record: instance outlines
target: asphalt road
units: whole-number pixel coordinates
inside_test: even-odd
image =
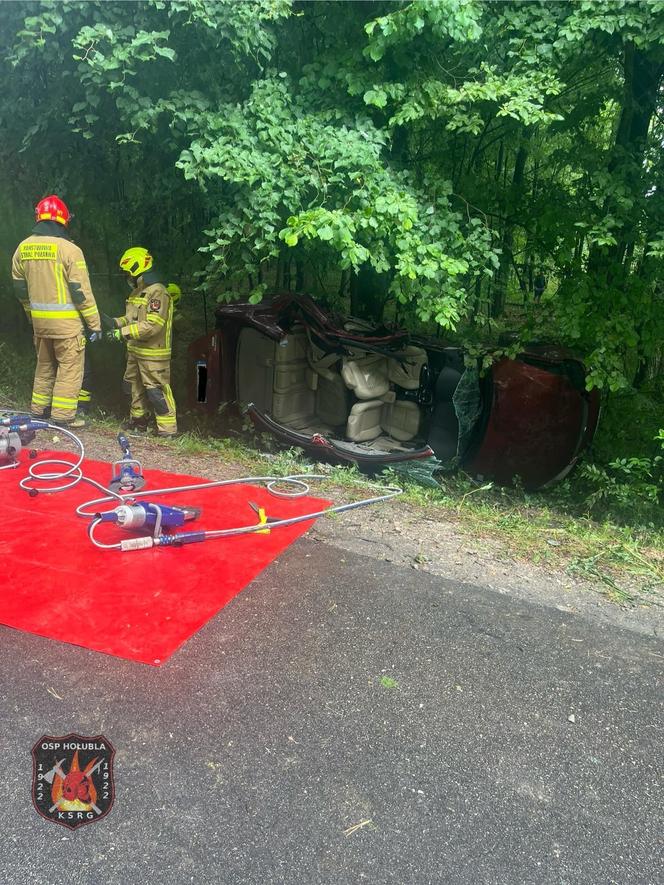
[[[292,547],[164,666],[155,670],[0,627],[2,791],[0,806],[0,881],[19,885],[174,883],[399,883],[662,883],[662,818],[661,796],[663,728],[661,683],[664,647],[654,639],[549,608],[351,554],[306,538]],[[39,817],[30,803],[31,746],[44,733],[72,733],[105,734],[116,746],[117,802],[106,819],[72,833]]]

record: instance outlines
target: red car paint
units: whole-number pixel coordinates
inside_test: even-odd
[[[486,429],[475,452],[465,463],[465,470],[479,478],[490,478],[501,484],[508,484],[518,475],[530,487],[539,487],[561,477],[573,466],[586,436],[588,417],[587,397],[574,388],[565,375],[555,374],[543,367],[530,365],[519,360],[502,359],[491,368],[492,398]]]

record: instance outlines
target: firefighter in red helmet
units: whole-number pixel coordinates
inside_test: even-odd
[[[68,427],[82,427],[85,422],[76,418],[77,403],[83,375],[86,338],[86,330],[90,341],[101,340],[100,317],[91,287],[85,260],[81,249],[70,240],[67,229],[71,216],[66,204],[54,194],[39,201],[35,209],[36,224],[30,235],[19,244],[12,259],[12,274],[16,295],[21,302],[32,325],[37,358],[30,413],[37,418],[50,416],[55,423]]]

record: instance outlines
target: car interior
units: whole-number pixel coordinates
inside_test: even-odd
[[[409,346],[389,355],[361,350],[347,350],[346,354],[327,352],[316,345],[303,325],[295,325],[282,340],[276,341],[252,328],[244,328],[240,333],[237,351],[238,400],[252,404],[283,427],[302,435],[324,434],[336,447],[352,452],[360,450],[377,454],[419,449],[425,446],[429,411],[420,401],[421,379],[426,376],[427,354],[423,347]]]
[[[243,303],[218,309],[216,331],[190,344],[190,395],[197,408],[211,415],[230,407],[229,416],[250,405],[249,415],[256,427],[287,445],[300,447],[317,457],[366,466],[425,459],[433,452],[439,464],[425,466],[437,470],[471,469],[473,477],[497,477],[497,481],[508,483],[517,471],[534,488],[560,476],[560,465],[571,469],[580,450],[592,438],[599,411],[599,399],[586,402],[584,366],[560,347],[535,342],[514,359],[502,358],[487,368],[462,345],[444,340],[441,335],[423,336],[338,315],[327,316],[303,296],[275,298],[260,310]],[[535,450],[529,442],[530,437],[539,441]]]

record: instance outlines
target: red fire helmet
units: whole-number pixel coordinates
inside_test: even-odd
[[[65,203],[57,195],[50,195],[39,201],[35,208],[35,215],[36,221],[40,221],[47,220],[56,221],[65,226],[68,224],[71,217],[69,210]]]

